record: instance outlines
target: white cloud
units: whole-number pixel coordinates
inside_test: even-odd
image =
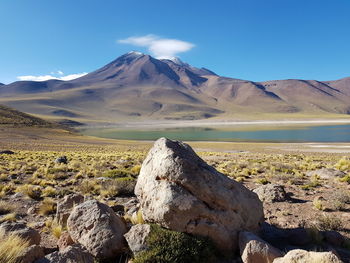
[[[131,37],[117,41],[120,43],[133,45],[138,46],[147,47],[150,53],[156,57],[162,59],[167,58],[167,59],[175,57],[179,53],[185,52],[191,50],[195,45],[189,42],[182,41],[182,40],[162,38],[158,36],[150,34],[151,35],[147,35],[138,37]]]
[[[64,76],[64,74],[62,71],[58,71],[55,73],[56,72],[51,72],[52,75],[33,76],[32,75],[20,76],[19,76],[16,78],[22,81],[44,81],[52,79],[67,81],[75,79],[83,76],[89,73],[83,73],[71,74]],[[53,76],[54,74],[59,75],[61,76]]]

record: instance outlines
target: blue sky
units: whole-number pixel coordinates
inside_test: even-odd
[[[8,83],[14,81],[20,76],[35,76],[54,75],[58,77],[92,71],[108,63],[123,53],[133,50],[149,53],[150,48],[155,55],[161,56],[168,51],[195,66],[208,68],[221,75],[257,81],[276,79],[295,78],[329,80],[350,76],[350,0],[223,0],[219,1],[193,0],[178,0],[174,1],[158,0],[122,0],[62,0],[58,1],[40,0],[0,0],[0,82]],[[151,37],[140,46],[132,45],[132,37]],[[176,46],[167,50],[165,39],[173,39],[167,44]],[[186,52],[175,53],[179,50],[187,50]],[[164,50],[157,53],[157,47]]]

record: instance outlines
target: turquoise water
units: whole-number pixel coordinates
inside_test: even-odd
[[[166,137],[172,139],[188,141],[257,141],[280,142],[350,142],[350,125],[324,125],[326,126],[293,127],[274,129],[265,128],[262,130],[257,129],[253,130],[230,130],[229,126],[224,129],[189,127],[183,128],[144,130],[125,130],[108,128],[110,129],[88,129],[82,132],[83,134],[106,138],[133,140],[155,140],[161,137]]]

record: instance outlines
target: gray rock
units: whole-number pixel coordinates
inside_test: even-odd
[[[342,263],[342,262],[334,253],[330,252],[321,252],[307,251],[299,249],[295,249],[288,252],[284,257],[277,258],[272,262],[275,263],[327,263]]]
[[[62,156],[58,157],[56,160],[55,158],[55,163],[62,164],[67,164],[68,162],[68,160],[66,156]]]
[[[25,249],[18,257],[18,262],[25,263],[31,263],[44,257],[45,256],[43,248],[37,245],[32,245]]]
[[[0,154],[4,154],[11,155],[16,153],[10,150],[2,150],[1,152],[0,150]]]
[[[239,243],[241,258],[244,263],[253,263],[257,262],[262,263],[272,263],[275,258],[282,257],[282,252],[278,249],[272,246],[257,236],[250,232],[242,231],[239,235]]]
[[[12,233],[28,241],[30,246],[31,245],[39,245],[41,240],[41,238],[40,233],[36,230],[27,226],[27,225],[23,223],[13,222],[5,222],[0,225],[0,228],[4,229],[5,233]]]
[[[190,146],[184,143],[161,138],[157,140],[144,161],[137,182],[135,192],[139,200],[143,218],[147,222],[156,223],[171,230],[205,236],[209,236],[223,252],[233,253],[238,247],[238,232],[243,229],[254,232],[259,229],[259,223],[263,221],[263,209],[262,204],[257,195],[246,188],[241,184],[220,173],[206,163],[194,152]]]
[[[62,226],[66,226],[67,220],[74,206],[75,206],[83,202],[84,202],[84,196],[83,196],[79,194],[70,194],[68,195],[67,195],[61,200],[57,203],[56,219],[58,223],[62,225]]]
[[[147,224],[138,224],[131,227],[131,228],[124,236],[128,244],[130,249],[133,253],[134,255],[142,251],[147,249],[147,247],[146,240],[149,235],[151,232],[151,226]]]
[[[260,200],[264,202],[282,202],[286,200],[287,198],[286,193],[283,186],[275,184],[267,184],[258,187],[252,191],[258,195]]]
[[[35,261],[35,263],[94,263],[94,259],[92,255],[87,252],[81,245],[75,244],[76,245],[69,246],[65,248],[65,249],[61,251],[57,251],[47,255],[42,259]]]
[[[320,179],[329,179],[338,177],[342,177],[346,175],[347,174],[339,170],[332,168],[323,168],[316,170],[307,172],[306,175],[311,177],[312,176],[316,176],[316,175],[320,177]]]
[[[72,211],[67,221],[68,231],[73,241],[82,245],[94,256],[99,259],[106,259],[114,257],[123,252],[126,247],[124,236],[123,236],[127,231],[125,224],[120,217],[116,215],[114,211],[110,207],[95,200],[89,200],[75,207]]]

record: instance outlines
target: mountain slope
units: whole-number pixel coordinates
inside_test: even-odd
[[[135,120],[158,119],[197,119],[213,117],[228,119],[237,116],[257,115],[261,113],[272,114],[281,113],[291,117],[293,113],[318,115],[333,114],[350,114],[350,78],[333,81],[322,82],[311,80],[281,80],[260,82],[222,77],[207,69],[194,67],[176,58],[159,60],[147,55],[137,52],[130,52],[121,56],[105,66],[80,78],[69,81],[50,80],[42,82],[26,81],[15,82],[8,85],[0,86],[0,103],[14,107],[22,111],[58,119],[63,118],[81,122],[114,122]]]
[[[0,105],[0,125],[14,125],[19,126],[17,125],[32,126],[51,126],[52,124],[46,121],[36,117],[30,115],[2,105]]]

